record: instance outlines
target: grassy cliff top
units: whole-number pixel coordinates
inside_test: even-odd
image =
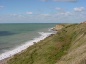
[[[65,25],[64,28],[63,28],[57,32],[57,34],[49,36],[49,37],[31,46],[26,50],[23,52],[19,54],[14,55],[14,57],[10,59],[7,63],[8,64],[84,64],[86,61],[86,24],[84,23],[82,24],[75,24]]]

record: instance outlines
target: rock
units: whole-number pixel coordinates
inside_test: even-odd
[[[57,25],[52,29],[56,31],[57,31],[63,28],[65,26],[61,25]]]

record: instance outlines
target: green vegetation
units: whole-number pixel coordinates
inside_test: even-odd
[[[58,31],[57,34],[49,36],[49,37],[45,39],[40,41],[41,42],[36,43],[28,48],[28,49],[21,53],[17,54],[6,63],[11,64],[53,64],[57,63],[58,64],[63,64],[60,62],[63,56],[64,56],[64,60],[65,59],[63,63],[64,64],[73,64],[71,63],[67,63],[67,62],[71,57],[72,59],[73,54],[70,58],[70,56],[67,57],[67,56],[70,52],[68,51],[71,51],[81,46],[86,40],[85,37],[86,39],[86,24],[73,24],[69,25],[64,25],[64,28]],[[76,42],[81,42],[77,44],[76,43]],[[84,39],[81,39],[82,38]]]

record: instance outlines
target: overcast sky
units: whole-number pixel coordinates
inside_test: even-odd
[[[75,23],[79,22],[77,23],[84,21],[86,21],[86,0],[0,0],[0,23]]]

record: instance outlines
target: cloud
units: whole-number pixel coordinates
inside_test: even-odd
[[[74,11],[77,12],[81,12],[85,11],[85,8],[83,7],[78,7],[74,8]]]
[[[71,12],[64,12],[60,13],[61,15],[68,16],[72,16]]]
[[[1,17],[0,20],[2,20]]]
[[[4,8],[4,6],[0,6],[0,8]]]
[[[25,17],[21,14],[10,14],[9,17],[16,18],[23,18]]]
[[[11,14],[11,16],[17,16],[17,14]]]
[[[33,12],[26,12],[26,14],[30,14],[29,15],[33,14]]]
[[[61,8],[57,7],[54,9],[59,10],[64,10]]]
[[[42,23],[45,22],[60,22],[58,23],[63,22],[63,23],[68,22],[76,22],[85,21],[86,19],[86,11],[83,10],[85,10],[85,8],[83,7],[72,8],[72,11],[69,11],[63,8],[57,7],[53,9],[56,10],[54,13],[51,13],[47,12],[49,13],[44,13],[42,12],[38,14],[36,13],[37,14],[33,14],[33,12],[27,11],[29,12],[25,12],[25,14],[21,13],[23,14],[18,14],[14,13],[16,14],[11,14],[9,17],[9,15],[1,17],[1,20],[0,21],[3,22],[7,21],[12,22],[10,21],[23,22],[29,22],[33,23],[34,21],[34,23],[39,22],[37,23],[42,22]],[[82,13],[79,11],[84,11],[85,12]],[[76,12],[74,11],[78,11],[78,13]],[[31,16],[31,14],[32,14],[32,15]],[[34,18],[34,19],[33,20],[33,18]]]
[[[49,0],[42,0],[40,1],[46,2]]]
[[[59,12],[65,12],[65,9],[57,7],[54,9],[57,10]]]
[[[51,16],[48,14],[40,14],[43,16]]]
[[[52,1],[59,2],[77,2],[77,0],[54,0]]]
[[[39,1],[46,2],[50,1],[59,2],[77,2],[79,0],[41,0]]]

